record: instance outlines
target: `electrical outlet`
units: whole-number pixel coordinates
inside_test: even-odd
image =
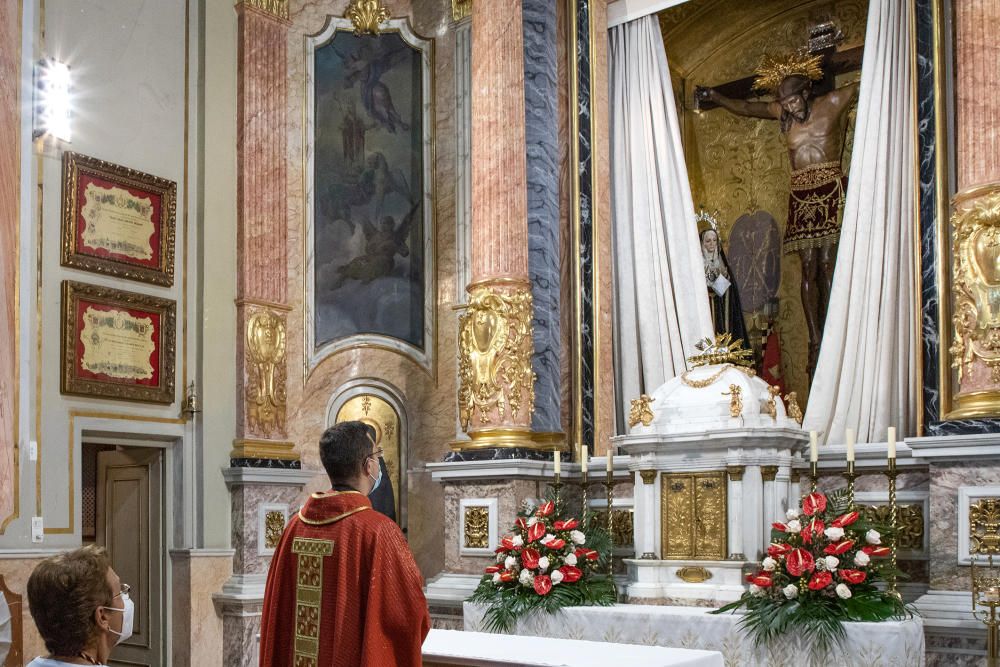
[[[44,538],[43,523],[43,518],[40,516],[36,516],[31,518],[31,536],[32,542],[37,543],[42,542]]]
[[[29,461],[37,461],[38,455],[38,446],[37,441],[31,440],[29,443]]]

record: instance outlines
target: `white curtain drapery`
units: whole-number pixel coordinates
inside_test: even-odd
[[[827,442],[843,442],[846,428],[856,429],[858,441],[884,441],[889,425],[901,429],[900,435],[915,435],[918,350],[915,307],[915,114],[911,78],[913,46],[910,42],[911,3],[904,0],[870,2],[851,166],[837,260],[821,349],[803,428],[822,432]]]
[[[616,289],[615,336],[618,407],[642,393],[649,393],[686,369],[686,357],[692,353],[694,343],[713,332],[692,199],[667,61],[656,17],[648,16],[610,29],[612,197]]]

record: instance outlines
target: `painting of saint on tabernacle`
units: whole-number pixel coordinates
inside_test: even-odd
[[[426,162],[424,153],[425,53],[407,43],[399,30],[360,36],[344,30],[333,30],[327,39],[313,50],[314,83],[312,117],[313,143],[312,171],[313,343],[313,351],[357,335],[389,337],[421,351],[425,348],[428,213],[425,209]]]

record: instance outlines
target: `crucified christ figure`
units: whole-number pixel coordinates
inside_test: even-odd
[[[812,82],[823,77],[821,66],[822,56],[793,55],[776,59],[766,58],[757,71],[754,89],[772,94],[775,99],[769,102],[751,102],[725,97],[713,88],[699,87],[695,91],[699,102],[711,101],[735,114],[779,121],[781,132],[786,141],[791,165],[791,184],[788,215],[783,244],[784,253],[798,253],[802,267],[801,298],[809,336],[807,371],[811,379],[814,374],[830,292],[840,231],[839,217],[846,191],[846,177],[840,168],[850,108],[857,96],[858,84],[853,83],[818,96],[813,93]]]

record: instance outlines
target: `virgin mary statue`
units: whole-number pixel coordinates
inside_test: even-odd
[[[700,232],[700,237],[704,266],[705,279],[708,292],[714,329],[717,334],[730,333],[734,339],[740,339],[749,345],[749,340],[744,322],[738,290],[721,244],[718,233],[714,228],[707,228]]]

